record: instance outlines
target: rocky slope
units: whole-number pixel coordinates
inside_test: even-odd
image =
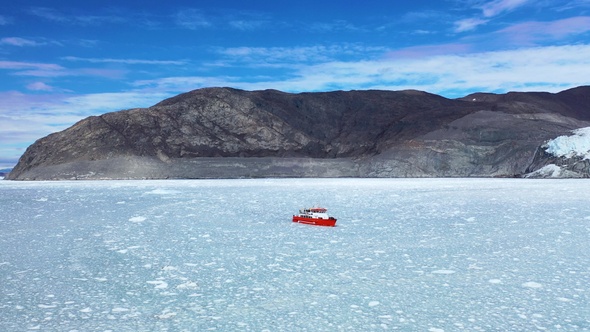
[[[29,147],[8,177],[15,180],[80,179],[270,177],[447,177],[482,176],[515,177],[534,171],[532,164],[539,147],[548,140],[580,127],[590,126],[590,87],[581,87],[554,94],[542,93],[475,94],[454,100],[420,91],[359,91],[291,94],[273,90],[247,91],[225,88],[211,88],[195,90],[163,101],[149,108],[127,110],[90,117],[61,132],[55,133],[39,140]]]

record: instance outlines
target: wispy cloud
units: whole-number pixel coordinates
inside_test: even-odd
[[[19,47],[26,46],[37,46],[42,45],[42,44],[32,40],[18,37],[7,37],[0,39],[0,45],[4,45],[19,46]]]
[[[21,47],[30,46],[39,46],[46,45],[49,43],[45,41],[37,41],[30,39],[18,37],[6,37],[1,39],[0,40],[0,45],[8,45]],[[57,42],[48,42],[55,45],[59,45],[59,43]]]
[[[157,60],[135,59],[128,59],[106,58],[84,58],[72,56],[68,56],[61,58],[68,61],[82,62],[97,63],[116,63],[120,64],[141,65],[183,65],[187,64],[187,61],[181,60]]]
[[[228,25],[232,29],[244,31],[253,31],[268,28],[270,28],[269,24],[272,22],[273,26],[279,23],[272,21],[271,17],[265,13],[254,11],[232,11],[223,13],[218,19]]]
[[[11,19],[8,17],[1,15],[0,16],[0,26],[7,25],[12,23],[12,19]]]
[[[442,55],[457,54],[461,54],[469,52],[472,46],[468,44],[456,43],[452,43],[450,44],[426,45],[409,47],[393,51],[387,52],[387,58],[392,59],[402,59],[406,58],[421,59],[427,57],[437,56]]]
[[[41,78],[52,78],[74,76],[91,76],[112,79],[121,79],[125,77],[128,72],[127,70],[102,68],[83,68],[69,69],[57,70],[45,69],[39,68],[41,69],[31,69],[13,72],[13,75],[20,76],[25,76]]]
[[[470,19],[465,19],[457,21],[453,24],[455,25],[454,31],[458,33],[463,32],[474,30],[476,27],[487,23],[489,20],[477,18],[468,18]]]
[[[444,19],[448,18],[448,14],[444,12],[440,11],[430,10],[426,10],[422,11],[418,11],[408,12],[402,15],[400,19],[401,23],[410,23],[426,21],[438,20],[442,18]]]
[[[25,62],[13,61],[0,61],[0,69],[15,70],[29,69],[38,70],[56,71],[64,69],[63,67],[56,64],[40,63]]]
[[[340,31],[355,31],[359,32],[363,31],[367,31],[367,29],[353,24],[345,20],[337,20],[330,22],[318,22],[307,25],[307,29],[308,29],[314,32],[327,33],[332,33]]]
[[[508,40],[521,44],[528,44],[541,41],[554,40],[563,39],[573,35],[578,35],[590,31],[590,16],[579,16],[555,21],[543,22],[534,21],[517,24],[498,31],[497,33],[502,35]]]
[[[269,22],[258,20],[241,20],[237,19],[239,20],[233,20],[229,21],[229,26],[236,29],[246,31],[256,30],[259,29],[267,24]]]
[[[60,22],[64,22],[68,21],[68,18],[63,14],[55,9],[43,7],[34,7],[29,9],[29,13],[35,16],[51,21]]]
[[[495,0],[485,3],[482,7],[482,13],[484,17],[493,17],[505,12],[511,11],[528,3],[533,0]]]
[[[576,9],[579,9],[590,8],[590,1],[588,0],[571,0],[566,2],[560,3],[560,5],[556,7],[556,10],[561,11]]]
[[[50,86],[43,82],[35,82],[27,85],[27,89],[34,91],[52,91],[55,89],[51,86]]]
[[[105,23],[121,23],[128,22],[128,18],[118,15],[92,15],[78,14],[64,13],[53,8],[43,7],[34,7],[29,9],[30,14],[49,21],[86,26],[99,25]]]
[[[531,0],[495,0],[491,1],[486,1],[482,3],[477,3],[476,8],[481,10],[481,14],[475,17],[458,20],[454,22],[454,32],[458,33],[475,30],[479,26],[489,23],[491,19],[503,13],[512,11],[531,2]]]
[[[191,30],[212,29],[250,31],[265,29],[272,29],[275,25],[281,23],[272,20],[266,13],[257,11],[213,10],[206,11],[198,8],[186,8],[176,12],[173,17],[177,26]],[[272,22],[273,26],[268,26]]]
[[[21,76],[40,77],[47,78],[54,77],[77,76],[93,76],[114,79],[119,79],[125,76],[129,71],[121,69],[97,68],[66,68],[56,64],[9,61],[0,61],[0,70],[2,69],[10,71],[12,75]]]
[[[203,11],[196,9],[185,9],[178,11],[175,15],[175,20],[176,24],[182,27],[187,29],[194,30],[211,27],[213,25],[211,21],[207,19]]]
[[[242,47],[220,48],[214,50],[224,58],[216,64],[223,63],[226,65],[237,64],[241,65],[245,63],[258,66],[274,66],[289,63],[293,65],[297,65],[303,63],[313,63],[331,61],[337,58],[344,58],[348,57],[355,58],[359,57],[372,58],[381,56],[387,49],[384,47],[374,47],[351,43],[347,44],[317,45],[309,46],[287,47]]]

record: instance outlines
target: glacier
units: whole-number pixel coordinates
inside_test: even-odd
[[[584,127],[572,131],[572,135],[568,136],[564,135],[548,141],[544,145],[546,152],[555,156],[568,158],[579,157],[582,159],[590,159],[590,127]]]
[[[374,331],[393,330],[416,331],[473,331],[590,330],[590,191],[587,180],[475,179],[243,179],[235,180],[85,181],[35,182],[0,181],[0,331],[231,331]],[[330,214],[338,218],[337,228],[292,224],[291,216],[301,208],[313,205],[326,206]]]

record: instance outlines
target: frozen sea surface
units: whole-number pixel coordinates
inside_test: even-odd
[[[82,182],[22,182],[0,181],[0,331],[230,331],[368,331],[391,330],[418,331],[576,331],[590,330],[590,185],[586,180],[444,179],[261,179],[249,180],[124,181]],[[291,223],[291,217],[299,208],[317,204],[325,206],[339,220],[335,229]]]

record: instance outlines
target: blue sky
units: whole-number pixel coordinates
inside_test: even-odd
[[[418,89],[454,98],[474,92],[541,91],[557,92],[571,87],[590,84],[590,0],[494,0],[386,1],[367,0],[311,1],[307,0],[243,1],[143,1],[138,5],[123,1],[22,1],[6,3],[0,10],[0,168],[13,166],[25,149],[37,139],[63,129],[88,116],[124,109],[150,106],[167,97],[202,87],[227,86],[249,90],[276,89],[291,92],[366,89]]]

